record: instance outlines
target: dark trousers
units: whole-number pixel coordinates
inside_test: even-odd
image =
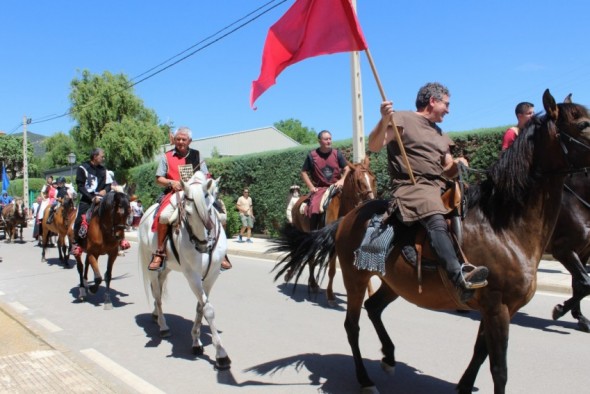
[[[438,257],[443,267],[447,272],[449,279],[456,284],[459,282],[461,275],[461,263],[458,258],[454,245],[452,241],[446,221],[442,214],[436,214],[420,220],[420,223],[426,228],[431,246]]]

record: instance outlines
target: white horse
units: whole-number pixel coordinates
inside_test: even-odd
[[[212,205],[216,197],[218,180],[208,179],[198,170],[187,183],[182,183],[183,191],[173,197],[171,203],[176,209],[171,218],[172,234],[166,243],[167,258],[162,271],[149,271],[148,267],[153,253],[156,249],[157,243],[156,233],[151,230],[157,204],[150,207],[145,213],[138,228],[139,242],[139,262],[143,275],[145,288],[149,298],[148,284],[154,299],[154,310],[152,315],[159,325],[161,338],[171,336],[162,309],[162,296],[165,288],[166,278],[171,271],[178,271],[183,273],[198,301],[194,323],[191,331],[193,340],[193,354],[203,354],[203,347],[200,337],[202,320],[204,316],[209,325],[213,343],[216,349],[216,359],[215,368],[220,369],[229,369],[231,362],[222,344],[221,339],[214,322],[214,308],[209,299],[209,293],[220,273],[221,263],[226,253],[227,239],[218,216]],[[177,224],[179,231],[175,231]]]

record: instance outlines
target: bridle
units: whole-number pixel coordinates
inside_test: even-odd
[[[356,193],[357,201],[356,206],[360,205],[363,202],[369,199],[375,199],[375,194],[373,190],[372,190],[370,178],[371,176],[375,179],[375,175],[368,169],[363,167],[358,167],[360,168],[355,168],[355,172],[359,171],[361,173],[360,177],[364,178],[364,182],[360,182],[368,187],[368,190],[357,191]]]
[[[198,208],[194,199],[185,195],[184,195],[179,206],[179,215],[189,236],[189,239],[196,251],[202,254],[208,253],[209,263],[207,269],[201,280],[205,280],[212,264],[212,254],[218,243],[221,230],[221,225],[219,221],[215,221],[212,226],[209,220],[208,224],[198,213],[197,215],[206,230],[206,235],[205,239],[201,239],[194,233],[191,225],[188,219],[190,214],[186,212],[185,205],[188,202],[192,203],[196,211],[198,212]],[[211,194],[206,191],[204,197],[206,200]],[[175,251],[175,256],[180,265],[180,258]],[[210,214],[211,205],[207,209]],[[179,197],[179,193],[177,193],[177,198]]]

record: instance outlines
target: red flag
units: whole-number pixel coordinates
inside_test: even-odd
[[[271,86],[275,84],[277,76],[287,67],[304,59],[320,55],[341,52],[358,51],[368,49],[355,13],[349,0],[297,0],[289,10],[269,30],[263,50],[261,72],[257,80],[252,83],[250,103],[254,109],[254,103],[259,96]]]

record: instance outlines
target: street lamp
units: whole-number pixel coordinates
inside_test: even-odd
[[[74,183],[73,178],[73,167],[72,167],[76,162],[76,155],[73,153],[69,153],[67,156],[68,163],[70,164],[70,176],[72,185]]]

